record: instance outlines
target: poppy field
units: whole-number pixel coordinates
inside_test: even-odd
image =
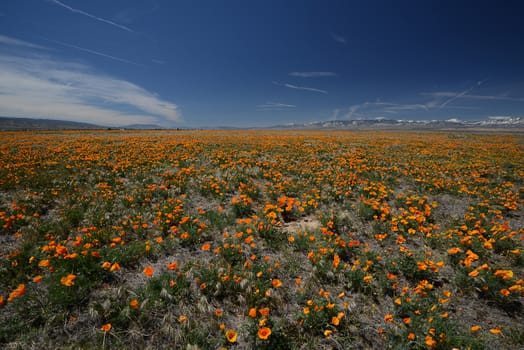
[[[112,131],[0,132],[0,346],[7,349],[455,349],[519,349],[524,347],[524,209],[524,135],[462,132],[210,131]]]

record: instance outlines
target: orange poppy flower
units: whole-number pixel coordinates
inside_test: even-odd
[[[139,303],[137,299],[134,299],[130,301],[130,307],[136,310],[137,309],[139,308]]]
[[[271,334],[272,332],[270,328],[268,327],[263,327],[259,329],[257,333],[258,337],[263,340],[267,340]]]
[[[263,316],[267,317],[269,314],[270,309],[267,306],[266,308],[262,308],[258,309],[258,312]]]
[[[68,287],[74,285],[74,280],[76,279],[76,275],[72,274],[69,274],[69,275],[62,277],[60,281],[61,283],[62,284]]]
[[[41,260],[38,264],[39,267],[48,267],[50,265],[50,261],[46,259],[47,260]]]
[[[34,277],[33,280],[34,283],[41,283],[43,279],[41,275],[38,275]]]
[[[500,277],[505,280],[512,279],[514,274],[512,270],[498,270],[494,272],[494,274],[496,277]]]
[[[8,298],[8,302],[11,302],[16,298],[25,294],[26,290],[25,284],[19,284],[19,285],[15,290],[10,293]]]
[[[341,260],[338,254],[335,254],[333,260],[333,267],[337,268],[339,265]]]
[[[166,266],[169,270],[173,270],[177,269],[178,265],[177,262],[173,262],[166,265]]]
[[[462,250],[458,247],[454,247],[449,249],[448,248],[447,253],[451,255],[456,254],[460,252],[462,252]]]
[[[479,331],[481,328],[481,326],[477,325],[473,325],[475,326],[471,326],[470,331],[474,333]]]
[[[112,327],[113,326],[109,323],[102,325],[100,329],[101,330],[106,333],[110,332],[110,331]]]
[[[154,268],[152,266],[148,266],[144,268],[143,272],[146,276],[151,277],[154,273]]]
[[[501,334],[502,332],[503,331],[499,328],[493,328],[495,329],[490,329],[489,332],[493,334]]]
[[[110,270],[112,272],[116,271],[120,271],[120,266],[119,264],[115,262],[115,263],[111,265]]]
[[[231,343],[235,343],[237,340],[237,332],[231,329],[228,329],[225,334],[226,336],[227,341]]]
[[[433,338],[432,336],[428,335],[425,338],[425,343],[428,347],[432,348],[436,346],[437,344],[437,343]]]
[[[388,273],[386,277],[387,277],[388,280],[396,280],[398,278],[397,275],[390,273]]]

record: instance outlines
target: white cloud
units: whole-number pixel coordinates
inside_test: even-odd
[[[337,74],[333,72],[326,72],[322,71],[318,72],[312,71],[314,72],[293,72],[289,73],[289,76],[299,77],[303,78],[320,77],[333,77],[337,76]]]
[[[332,112],[331,118],[328,120],[337,120],[338,118],[338,117],[340,110],[337,108],[338,109],[334,109]]]
[[[87,65],[55,59],[41,55],[36,57],[31,51],[21,55],[0,53],[0,115],[5,116],[46,118],[68,120],[114,126],[138,123],[155,123],[169,126],[181,120],[175,104],[161,99],[154,94],[130,82],[99,73]]]
[[[490,120],[495,121],[507,121],[505,122],[523,121],[524,123],[524,116],[510,115],[498,115],[496,116],[490,116],[486,117]]]
[[[133,30],[125,26],[118,24],[114,22],[94,15],[67,5],[60,1],[56,0],[49,0],[53,3],[57,5],[67,9],[72,12],[80,14],[96,20],[113,26],[118,28],[129,32],[133,32]]]
[[[324,90],[319,89],[310,87],[299,86],[287,83],[283,83],[275,82],[274,80],[273,84],[293,89],[300,90],[316,92],[326,94],[328,94],[328,92]]]

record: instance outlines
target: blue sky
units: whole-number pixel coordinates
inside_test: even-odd
[[[0,4],[0,115],[5,116],[63,119],[112,126],[143,123],[172,127],[264,126],[338,119],[483,119],[495,116],[524,117],[524,4],[520,1],[462,1],[456,0],[414,1],[316,1],[84,0],[3,0]]]

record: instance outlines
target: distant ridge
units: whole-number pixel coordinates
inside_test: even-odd
[[[378,118],[374,119],[334,120],[303,123],[293,123],[261,127],[234,127],[230,126],[212,127],[201,127],[197,129],[208,130],[216,129],[225,130],[255,130],[262,129],[285,130],[401,130],[455,131],[462,130],[497,131],[524,132],[524,117],[513,117],[499,116],[497,117],[490,117],[484,120],[469,121],[463,121],[455,118],[446,120],[398,120]],[[87,123],[49,119],[6,117],[0,117],[0,131],[20,131],[25,130],[29,131],[60,130],[87,130],[110,129],[133,130],[165,130],[165,128],[156,124],[133,124],[122,126],[110,127]]]
[[[0,117],[0,131],[9,131],[26,130],[30,131],[37,130],[86,130],[105,129],[107,128],[98,125],[86,123],[78,122],[47,119],[21,118],[9,117]]]
[[[132,125],[128,125],[120,127],[122,129],[142,130],[151,130],[166,129],[156,124],[130,124]]]
[[[489,129],[523,131],[524,129],[524,118],[516,117],[491,117],[486,120],[468,121],[463,121],[458,119],[438,120],[403,120],[381,119],[338,120],[323,121],[306,123],[293,123],[289,124],[272,126],[270,129],[277,129],[316,130],[437,130],[491,130]]]

